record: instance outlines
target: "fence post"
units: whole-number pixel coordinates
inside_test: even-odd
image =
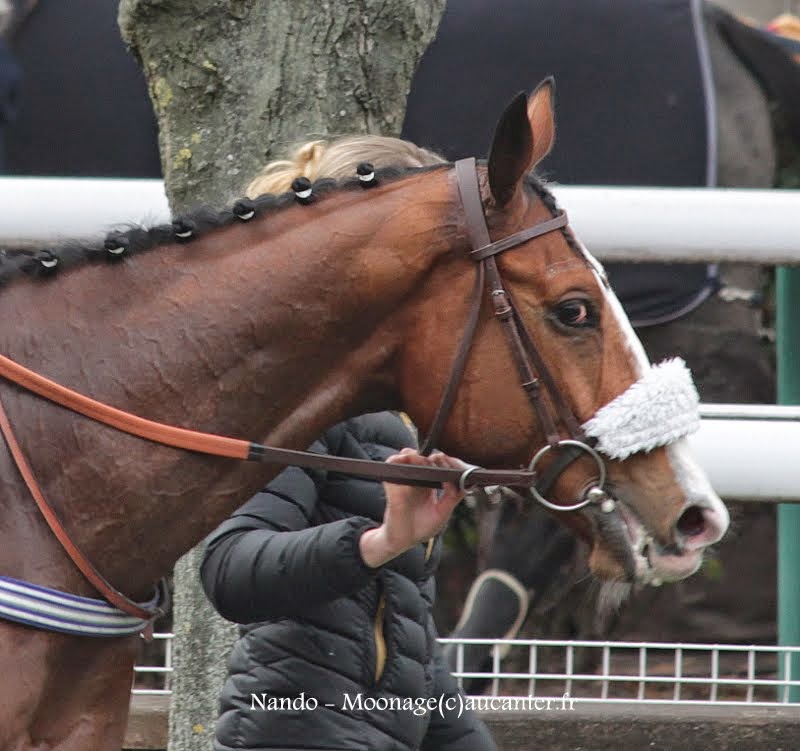
[[[776,319],[778,398],[779,404],[800,404],[800,268],[778,267],[776,271]],[[779,504],[778,511],[778,638],[781,646],[800,645],[800,586],[797,581],[800,576],[800,506],[791,504]],[[800,655],[794,654],[789,662],[791,679],[800,680]],[[791,702],[800,702],[800,686],[790,688],[786,695]],[[781,675],[784,662],[781,660]]]

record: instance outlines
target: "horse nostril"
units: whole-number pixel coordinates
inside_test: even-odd
[[[702,509],[698,506],[690,506],[684,510],[677,522],[676,527],[677,531],[685,538],[691,538],[699,536],[705,533],[706,529],[706,519]]]

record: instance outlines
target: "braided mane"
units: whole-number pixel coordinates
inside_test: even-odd
[[[294,191],[278,195],[266,194],[252,200],[242,199],[230,208],[219,210],[203,206],[177,218],[171,223],[148,227],[131,225],[112,231],[102,238],[92,241],[67,240],[56,246],[37,249],[0,249],[0,287],[21,275],[37,278],[50,278],[58,273],[90,263],[115,263],[142,252],[178,242],[188,243],[211,232],[242,221],[242,213],[253,210],[253,218],[276,212],[293,205],[300,200]],[[339,191],[363,189],[363,181],[354,177],[341,180],[321,179],[311,185],[315,199]],[[403,168],[387,167],[375,171],[375,183],[392,181],[414,174],[450,167],[453,163],[442,163],[428,166]],[[556,200],[540,179],[530,174],[525,181],[552,212],[556,211]],[[564,235],[570,245],[577,250],[570,232]]]

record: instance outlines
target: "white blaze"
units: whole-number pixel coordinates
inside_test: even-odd
[[[695,504],[708,510],[716,516],[721,536],[729,525],[729,512],[711,485],[703,471],[692,456],[684,436],[693,430],[699,423],[698,405],[691,407],[695,400],[699,401],[696,390],[688,373],[681,373],[681,367],[670,365],[668,377],[649,375],[654,371],[658,372],[658,366],[651,368],[648,357],[625,312],[612,290],[604,283],[605,273],[602,266],[576,238],[577,242],[587,261],[595,272],[599,283],[626,339],[628,348],[638,365],[640,379],[619,397],[601,409],[587,424],[598,418],[595,428],[605,438],[610,439],[611,410],[603,412],[619,399],[624,414],[626,405],[633,411],[639,403],[642,412],[647,414],[642,423],[652,429],[652,434],[646,438],[644,433],[636,437],[632,429],[621,440],[630,439],[627,447],[621,446],[610,450],[625,452],[626,456],[633,452],[629,448],[639,443],[644,451],[651,441],[661,439],[666,448],[668,458],[689,505]],[[644,381],[658,391],[662,389],[666,400],[659,402],[659,407],[652,411],[641,395],[631,396],[632,390]],[[671,427],[664,425],[660,429],[656,426],[657,414],[664,408],[675,420]],[[679,403],[670,408],[667,403],[671,393]]]

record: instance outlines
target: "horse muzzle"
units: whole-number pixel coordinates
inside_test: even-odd
[[[594,530],[605,551],[595,550],[596,559],[603,569],[622,568],[627,579],[655,585],[688,577],[698,569],[705,549],[723,537],[729,525],[728,512],[697,465],[686,452],[684,437],[699,426],[699,397],[683,360],[675,359],[650,368],[643,376],[581,426],[586,440],[563,440],[543,448],[533,458],[530,469],[540,475],[541,482],[530,493],[539,503],[555,511],[584,511],[593,522]],[[661,446],[666,451],[668,480],[661,489],[664,495],[642,487],[634,480],[618,500],[607,484],[606,459],[615,460],[617,467],[624,468],[626,459],[646,454]],[[568,505],[556,503],[545,497],[559,475],[574,459],[589,456],[597,464],[577,501]],[[645,511],[647,503],[655,506],[678,491],[686,500],[668,529],[661,523],[658,535],[639,520],[658,518],[652,509]],[[538,465],[548,456],[544,472]]]
[[[728,522],[727,510],[722,512],[710,506],[689,505],[675,524],[674,543],[662,546],[650,535],[639,521],[624,505],[619,504],[619,513],[624,523],[632,558],[634,579],[643,584],[658,586],[662,583],[677,581],[692,575],[701,565],[706,548],[720,540],[727,530]]]

